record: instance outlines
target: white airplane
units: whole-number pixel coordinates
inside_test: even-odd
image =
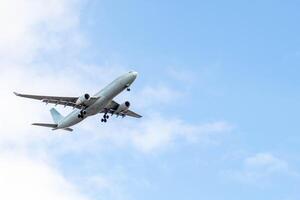
[[[128,116],[137,118],[141,118],[142,116],[130,110],[129,109],[131,103],[127,101],[121,104],[120,104],[113,100],[115,97],[125,90],[130,91],[130,87],[137,77],[138,73],[134,71],[131,71],[119,77],[108,85],[94,96],[90,96],[89,94],[85,94],[79,97],[69,97],[49,96],[33,95],[21,94],[14,92],[16,96],[38,100],[47,103],[45,104],[52,103],[56,105],[61,105],[73,107],[74,111],[73,111],[65,117],[63,116],[53,107],[50,111],[54,122],[53,124],[45,123],[33,123],[32,125],[52,128],[52,130],[56,130],[60,129],[68,131],[74,131],[70,127],[75,125],[87,118],[87,117],[95,115],[99,113],[104,113],[103,118],[100,120],[105,123],[109,117],[108,113],[109,114],[123,117]]]

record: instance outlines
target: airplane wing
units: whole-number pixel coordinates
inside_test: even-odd
[[[104,112],[108,110],[108,113],[113,114],[115,114],[115,112],[118,108],[120,104],[113,100],[107,105],[108,106],[99,113],[106,113]],[[129,110],[127,110],[123,112],[118,114],[119,115],[124,116],[128,116],[136,118],[141,118],[142,116],[128,109]]]
[[[49,104],[47,103],[58,105],[62,105],[80,109],[85,105],[77,105],[76,102],[77,101],[79,97],[70,97],[52,96],[33,95],[25,94],[21,94],[14,92],[15,95],[21,97],[33,99],[42,101],[43,102]],[[87,102],[85,106],[88,106],[94,103],[98,98],[99,97],[91,97],[89,101]]]

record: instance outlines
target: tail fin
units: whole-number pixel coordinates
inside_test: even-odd
[[[55,108],[52,108],[50,111],[54,122],[57,124],[64,118]]]

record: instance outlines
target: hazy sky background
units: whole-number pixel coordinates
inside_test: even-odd
[[[237,200],[269,199],[276,200],[298,200],[300,196],[300,130],[298,121],[300,110],[300,72],[299,3],[295,1],[193,1],[157,1],[129,0],[125,1],[103,0],[0,0],[0,81],[2,113],[0,119],[0,199],[14,200],[25,199],[91,200],[182,199],[197,200],[201,199],[220,200],[226,199]],[[87,92],[91,94],[95,93],[115,78],[131,69],[140,73],[130,93],[125,92],[116,99],[121,102],[129,99],[133,110],[143,115],[143,119],[110,119],[108,124],[102,124],[100,115],[85,121],[77,126],[72,134],[29,126],[33,122],[52,122],[48,107],[41,103],[15,97],[13,91],[38,94],[79,96]],[[58,110],[65,114],[72,110],[57,106]]]

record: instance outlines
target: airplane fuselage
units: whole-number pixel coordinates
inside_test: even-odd
[[[86,108],[84,117],[78,117],[82,112],[82,110],[76,109],[73,111],[62,120],[58,123],[58,125],[56,129],[62,129],[70,127],[75,125],[82,121],[86,118],[90,116],[95,115],[101,112],[113,99],[115,97],[129,87],[135,80],[137,76],[137,72],[129,72],[119,77],[112,82],[103,89],[94,95],[95,97],[99,97],[96,102]]]

